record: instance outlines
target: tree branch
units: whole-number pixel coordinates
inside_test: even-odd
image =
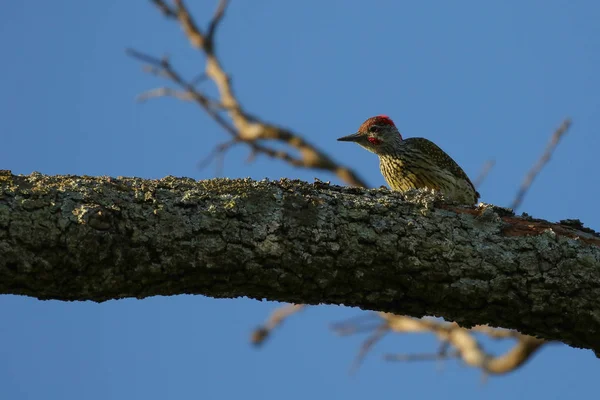
[[[548,342],[531,336],[521,334],[513,330],[493,328],[483,325],[476,326],[469,330],[461,327],[455,323],[429,318],[416,318],[380,312],[378,324],[374,326],[370,320],[365,330],[362,321],[351,322],[338,325],[337,332],[346,335],[358,332],[368,331],[372,334],[363,344],[359,353],[356,364],[360,363],[375,342],[386,333],[430,333],[435,335],[440,342],[440,349],[437,353],[411,354],[388,354],[385,358],[390,361],[436,361],[450,359],[461,359],[466,365],[480,369],[483,373],[497,375],[509,373],[519,368],[538,350]],[[516,339],[514,346],[503,354],[498,356],[487,353],[476,337],[475,333],[481,333],[491,338],[498,339]]]
[[[234,142],[248,144],[251,149],[251,160],[257,153],[283,161],[295,167],[324,170],[334,174],[341,180],[352,186],[367,187],[367,183],[352,169],[338,163],[325,152],[303,138],[302,135],[253,116],[242,107],[234,92],[230,77],[223,67],[215,52],[215,34],[223,19],[228,4],[228,0],[219,0],[218,6],[206,30],[201,29],[182,0],[175,0],[173,7],[161,0],[150,0],[168,18],[178,22],[192,46],[203,54],[206,59],[205,71],[201,77],[210,79],[215,85],[219,94],[219,101],[213,101],[195,87],[195,79],[189,81],[181,75],[166,58],[157,58],[129,48],[126,52],[134,58],[146,64],[146,71],[165,78],[178,86],[181,92],[170,88],[159,88],[142,94],[139,98],[145,100],[161,96],[168,96],[197,103],[212,118],[233,137]],[[283,145],[283,150],[273,148],[268,142],[276,142]],[[223,154],[228,148],[220,152]]]
[[[124,178],[29,175],[17,177],[8,172],[0,173],[0,293],[25,295],[45,299],[102,301],[112,299],[188,293],[227,298],[242,296],[303,304],[331,303],[414,316],[435,315],[454,321],[464,328],[485,323],[600,352],[600,236],[572,219],[559,224],[515,215],[504,209],[487,205],[472,209],[444,203],[426,190],[403,195],[383,189],[369,190],[285,180],[275,182],[219,179],[197,182],[192,179],[168,177],[158,180]]]
[[[563,135],[568,131],[572,123],[571,118],[566,118],[554,132],[544,152],[536,163],[531,169],[525,177],[510,207],[514,210],[517,210],[520,206],[526,194],[531,187],[534,180],[548,162]]]
[[[302,304],[286,304],[273,312],[266,323],[254,330],[251,336],[251,343],[257,346],[262,345],[275,328],[279,327],[289,316],[293,315],[306,308],[306,305]]]

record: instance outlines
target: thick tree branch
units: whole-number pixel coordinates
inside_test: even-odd
[[[421,191],[403,196],[383,189],[367,190],[285,180],[277,182],[221,179],[197,182],[191,179],[169,177],[159,180],[124,178],[29,175],[17,176],[0,172],[0,293],[28,295],[43,299],[104,301],[110,299],[191,293],[217,297],[248,297],[307,304],[332,303],[413,316],[438,315],[466,327],[486,323],[600,352],[600,236],[572,220],[557,224],[514,215],[504,209],[484,205],[477,208],[465,208],[442,203],[430,193]]]

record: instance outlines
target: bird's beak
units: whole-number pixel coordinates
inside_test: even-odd
[[[338,138],[337,141],[357,142],[361,140],[363,136],[359,132],[352,134]]]

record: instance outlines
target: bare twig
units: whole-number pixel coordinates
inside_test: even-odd
[[[243,109],[234,93],[230,78],[224,70],[215,52],[214,42],[216,33],[224,17],[228,3],[228,0],[220,0],[206,31],[202,30],[193,18],[183,0],[175,0],[173,7],[160,0],[150,0],[167,18],[178,21],[192,46],[201,51],[206,57],[205,73],[200,75],[200,79],[210,78],[217,87],[219,94],[219,101],[211,99],[196,88],[199,79],[186,80],[175,70],[167,58],[159,59],[134,50],[128,50],[129,55],[148,65],[147,72],[169,79],[183,90],[164,89],[147,92],[140,97],[144,100],[162,96],[170,96],[186,101],[194,101],[199,105],[224,129],[239,143],[244,143],[251,148],[250,161],[258,154],[281,160],[293,166],[311,169],[319,169],[333,173],[341,180],[352,186],[367,187],[366,182],[361,179],[355,171],[336,162],[324,152],[304,139],[298,134],[289,130],[263,121]],[[272,141],[284,144],[289,148],[280,150],[269,146],[266,141]],[[222,155],[228,148],[217,153]]]
[[[457,350],[452,352],[425,353],[419,354],[388,354],[384,355],[384,361],[400,361],[404,362],[419,361],[433,361],[460,358],[460,354]]]
[[[127,49],[126,50],[126,54],[138,60],[139,61],[146,63],[149,65],[156,67],[161,67],[163,62],[166,58],[160,58],[154,57],[149,55],[130,48],[129,48]]]
[[[183,101],[196,101],[198,97],[202,97],[202,101],[206,106],[211,108],[214,112],[224,108],[221,104],[205,95],[198,93],[192,93],[188,91],[183,91],[177,90],[167,87],[161,87],[147,91],[137,96],[137,101],[142,102],[155,98],[162,97],[173,97]]]
[[[251,336],[251,343],[257,346],[262,344],[273,330],[279,326],[290,316],[302,310],[308,306],[301,304],[288,304],[275,310],[264,325],[254,330]]]
[[[127,49],[126,52],[130,56],[148,64],[150,69],[146,68],[146,71],[163,76],[185,89],[185,93],[204,109],[221,127],[234,137],[238,136],[235,127],[230,124],[227,120],[220,115],[214,106],[215,102],[197,90],[183,79],[178,72],[174,70],[167,58],[163,58],[159,59],[133,49]]]
[[[195,86],[204,81],[208,79],[207,75],[204,73],[200,73],[202,74],[198,74],[197,76],[190,80],[190,82],[189,82],[191,86]]]
[[[236,138],[227,141],[222,143],[216,146],[209,154],[209,155],[198,163],[198,168],[202,169],[206,167],[215,159],[217,160],[217,164],[215,172],[215,176],[220,176],[222,172],[223,168],[223,162],[225,154],[230,148],[241,142]]]
[[[369,336],[363,343],[350,369],[351,373],[355,373],[368,353],[379,340],[388,333],[433,333],[440,342],[440,349],[435,353],[397,354],[384,356],[385,360],[392,361],[418,361],[460,359],[467,365],[480,369],[486,375],[497,375],[509,373],[517,369],[530,359],[536,351],[548,342],[531,336],[525,335],[513,330],[494,328],[484,325],[479,325],[469,329],[462,328],[458,324],[428,317],[416,318],[381,312],[370,312],[331,325],[334,332],[342,336],[368,332]],[[263,343],[270,333],[286,319],[306,306],[290,304],[277,309],[273,312],[267,323],[253,332],[251,342],[257,345]],[[485,352],[481,344],[476,338],[476,334],[499,340],[504,339],[510,339],[515,340],[515,345],[504,354],[495,356]]]
[[[162,0],[151,0],[155,5],[165,16],[170,17],[174,17],[176,16],[175,11]]]
[[[220,0],[216,11],[209,25],[206,35],[208,43],[213,44],[214,40],[214,35],[219,24],[222,20],[224,16],[226,8],[227,8],[228,0]]]
[[[138,95],[136,99],[139,102],[144,102],[150,99],[158,97],[164,97],[168,96],[177,98],[181,100],[187,101],[194,100],[188,93],[183,91],[179,91],[166,87],[162,87],[160,88],[152,89]]]
[[[376,313],[369,312],[357,315],[356,317],[350,318],[344,321],[332,324],[331,329],[340,336],[345,336],[363,332],[371,331],[381,326],[381,320]]]
[[[475,188],[479,189],[481,185],[488,175],[491,170],[494,166],[495,164],[495,160],[488,160],[482,167],[480,173],[476,179],[475,178],[474,184]]]
[[[404,333],[434,333],[440,342],[440,348],[437,353],[386,355],[385,360],[403,361],[443,360],[453,358],[461,359],[467,365],[481,369],[484,373],[493,375],[504,374],[515,370],[525,363],[546,341],[539,339],[511,330],[490,328],[486,326],[477,326],[470,330],[462,328],[456,323],[428,318],[416,318],[380,312],[376,313],[383,321],[377,326],[372,328],[372,334],[363,344],[355,362],[354,367],[358,366],[375,343],[387,332]],[[475,337],[474,333],[480,333],[496,339],[511,338],[516,340],[515,345],[505,354],[498,356],[494,356],[485,352],[482,346]],[[364,326],[361,326],[362,321],[353,322],[348,322],[338,325],[344,327],[344,332],[357,332],[364,331]],[[450,346],[455,350],[449,351]]]
[[[379,326],[364,342],[353,364],[350,369],[350,373],[355,373],[358,369],[362,363],[362,362],[368,353],[377,342],[383,338],[389,331],[384,323]]]
[[[518,209],[531,185],[536,177],[540,172],[548,161],[563,135],[567,132],[571,125],[571,118],[566,118],[553,134],[544,152],[536,164],[530,170],[523,181],[519,190],[516,195],[510,208],[514,210]]]

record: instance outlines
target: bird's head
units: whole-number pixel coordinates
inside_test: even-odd
[[[402,139],[401,135],[392,120],[383,114],[378,116],[372,117],[363,122],[356,133],[346,136],[338,138],[337,141],[343,141],[354,142],[366,149],[376,154],[384,154],[393,149]]]

